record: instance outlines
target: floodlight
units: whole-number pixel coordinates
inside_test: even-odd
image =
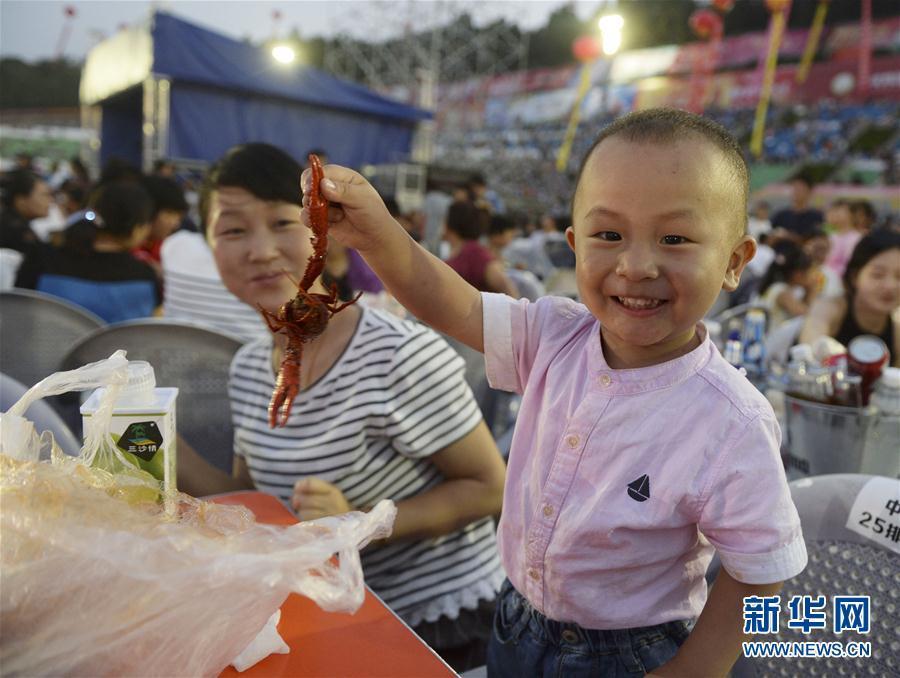
[[[273,58],[277,61],[283,64],[290,64],[295,60],[296,56],[294,49],[287,45],[281,44],[273,47],[271,53]]]
[[[605,15],[598,20],[598,25],[601,32],[601,38],[603,53],[610,56],[616,53],[621,46],[622,36],[622,29],[624,25],[624,19],[619,15]]]

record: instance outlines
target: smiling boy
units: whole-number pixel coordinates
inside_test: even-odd
[[[624,116],[601,132],[582,165],[573,201],[573,225],[565,234],[575,253],[580,302],[550,297],[531,302],[477,291],[406,237],[362,176],[344,168],[326,167],[323,191],[337,205],[331,209],[332,234],[360,252],[398,300],[423,321],[484,353],[490,385],[523,394],[511,448],[499,535],[501,558],[508,577],[500,596],[488,658],[490,676],[725,675],[737,657],[742,639],[742,598],[773,593],[806,566],[806,549],[780,461],[780,432],[769,403],[713,346],[701,321],[721,290],[734,290],[756,245],[745,233],[749,174],[737,143],[718,124],[681,111],[657,109]],[[708,599],[704,575],[716,548],[723,565]]]

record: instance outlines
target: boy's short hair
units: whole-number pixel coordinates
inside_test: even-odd
[[[617,119],[601,131],[583,158],[577,177],[571,205],[574,209],[574,203],[583,173],[594,151],[606,139],[617,136],[636,143],[670,143],[700,137],[720,150],[731,168],[735,181],[741,193],[739,225],[742,236],[746,231],[748,216],[749,186],[750,173],[739,144],[723,126],[705,117],[672,108],[654,108],[627,114]]]
[[[283,151],[269,144],[254,142],[233,147],[211,167],[204,179],[199,198],[200,218],[204,233],[207,229],[208,213],[212,192],[221,187],[231,187],[242,188],[261,200],[268,201],[280,201],[300,205],[301,201],[300,179],[302,168],[292,157]]]

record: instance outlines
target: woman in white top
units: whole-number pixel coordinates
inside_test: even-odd
[[[235,439],[234,477],[195,470],[196,459],[189,460],[178,480],[200,493],[255,487],[288,501],[302,521],[367,508],[383,498],[393,499],[399,509],[391,537],[363,552],[363,565],[368,585],[458,671],[484,664],[496,592],[503,580],[492,519],[500,510],[505,472],[503,461],[463,378],[464,362],[431,329],[355,304],[332,317],[323,334],[304,345],[299,390],[285,427],[269,428],[267,410],[286,342],[283,334],[273,334],[244,346],[233,359],[229,384]],[[311,252],[310,231],[302,222],[298,186],[301,167],[282,151],[265,144],[247,144],[233,148],[211,169],[200,200],[208,242],[225,287],[244,303],[274,312],[294,294]],[[320,280],[309,291],[326,292]]]

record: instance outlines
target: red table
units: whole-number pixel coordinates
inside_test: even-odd
[[[294,676],[333,678],[371,677],[422,678],[456,676],[455,672],[376,597],[367,588],[364,603],[354,615],[324,612],[309,599],[295,594],[290,595],[281,608],[282,616],[277,629],[291,649],[290,654],[270,656],[241,674],[229,666],[221,675],[231,677]],[[259,522],[283,525],[294,524],[297,520],[275,497],[259,492],[238,492],[214,497],[214,501],[225,504],[240,504],[252,510]]]

